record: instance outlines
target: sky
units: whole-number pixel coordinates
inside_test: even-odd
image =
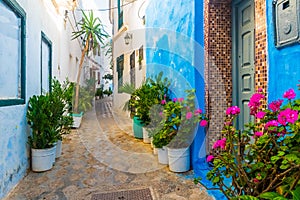
[[[80,8],[85,9],[91,9],[93,10],[95,15],[96,15],[100,18],[102,22],[105,26],[105,30],[111,35],[112,26],[109,20],[109,12],[108,10],[104,11],[98,11],[96,10],[103,9],[108,9],[109,7],[109,0],[81,0],[81,3],[79,3]]]

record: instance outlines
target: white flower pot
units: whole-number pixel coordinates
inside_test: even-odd
[[[151,142],[147,129],[143,127],[143,142],[147,144],[151,143]]]
[[[166,147],[165,146],[161,148],[157,148],[158,160],[159,163],[163,164],[167,164],[169,163],[168,160],[168,151]]]
[[[153,141],[153,137],[151,137],[150,140],[151,148],[155,149],[154,148]]]
[[[153,148],[153,154],[156,155],[158,154],[158,148]]]
[[[82,120],[83,112],[79,113],[81,114],[77,114],[73,113],[72,115],[73,119],[73,123],[72,127],[75,128],[79,128]]]
[[[54,157],[59,158],[61,156],[62,150],[62,141],[60,140],[58,140],[56,146],[56,156]]]
[[[32,171],[39,172],[50,170],[53,166],[54,160],[55,162],[56,146],[53,146],[53,147],[45,149],[31,149],[31,163]]]
[[[188,148],[174,149],[168,148],[168,153],[169,167],[170,171],[177,172],[185,172],[190,170],[190,155],[189,146]]]

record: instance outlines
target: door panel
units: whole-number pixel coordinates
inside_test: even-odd
[[[243,124],[250,122],[250,112],[248,106],[249,100],[254,92],[254,60],[255,44],[254,37],[255,39],[254,24],[254,4],[253,0],[243,0],[234,4],[235,13],[233,21],[237,24],[234,24],[235,28],[235,38],[233,38],[234,43],[235,55],[234,53],[235,59],[234,68],[233,72],[235,73],[233,81],[234,87],[233,95],[236,99],[235,98],[236,105],[240,107],[241,111],[241,115],[238,120],[238,128],[243,130]]]

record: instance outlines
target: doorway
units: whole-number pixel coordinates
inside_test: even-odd
[[[237,0],[232,2],[233,10],[232,8],[233,13],[232,26],[233,24],[232,47],[232,61],[233,66],[232,70],[233,90],[233,105],[237,105],[241,109],[241,113],[238,119],[237,124],[237,129],[242,130],[245,123],[247,123],[251,120],[250,116],[250,112],[248,106],[249,100],[254,92],[255,88],[255,24],[254,9],[255,9],[253,0]]]

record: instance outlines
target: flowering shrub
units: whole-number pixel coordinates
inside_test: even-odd
[[[201,109],[195,107],[195,90],[188,90],[187,92],[188,94],[186,99],[182,98],[175,98],[171,101],[162,100],[161,103],[164,107],[163,112],[159,115],[163,115],[163,119],[160,124],[159,129],[153,137],[153,144],[157,147],[161,147],[167,145],[171,148],[184,148],[189,146],[192,142],[194,137],[195,130],[198,122],[200,126],[207,126],[208,122],[206,118]]]
[[[228,199],[234,198],[243,199],[292,199],[290,198],[299,199],[300,195],[300,132],[299,134],[300,126],[299,114],[300,106],[300,99],[295,99],[296,95],[293,89],[288,89],[283,96],[287,102],[284,106],[282,99],[274,101],[269,104],[267,109],[262,109],[262,101],[265,97],[261,90],[252,96],[248,105],[250,110],[250,114],[254,117],[255,121],[245,125],[244,130],[236,130],[233,121],[238,117],[240,110],[237,106],[229,107],[226,112],[227,115],[222,133],[224,138],[215,142],[212,148],[220,151],[207,157],[207,161],[212,163],[213,167],[207,175],[208,179],[221,190]],[[231,183],[225,185],[225,179]]]

